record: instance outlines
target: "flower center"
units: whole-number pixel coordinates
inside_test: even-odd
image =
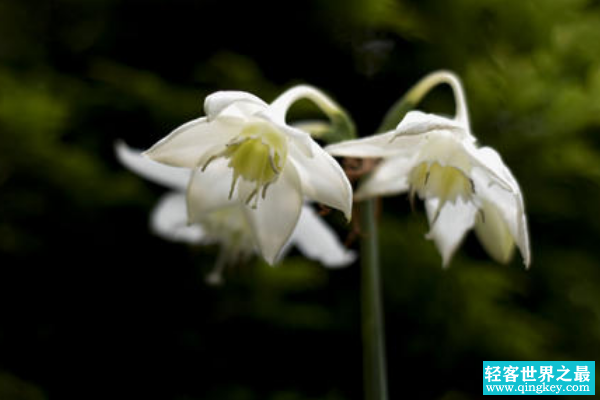
[[[475,191],[473,181],[467,177],[461,169],[451,166],[443,166],[436,162],[431,163],[423,162],[412,169],[409,175],[409,181],[411,188],[411,198],[416,191],[421,199],[428,197],[439,198],[441,207],[447,201],[455,202],[459,197],[466,201]]]
[[[240,134],[227,144],[226,149],[210,158],[203,167],[203,171],[213,159],[223,157],[229,160],[228,166],[233,169],[233,177],[229,197],[232,197],[240,177],[245,181],[251,183],[254,187],[244,200],[248,204],[254,199],[253,208],[257,205],[259,194],[265,199],[267,188],[277,180],[285,164],[287,157],[287,141],[286,136],[265,122],[260,121],[246,125]]]

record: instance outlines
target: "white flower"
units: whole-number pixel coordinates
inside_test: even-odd
[[[153,231],[165,239],[193,244],[220,244],[221,251],[215,267],[207,279],[211,283],[219,283],[224,267],[242,261],[257,252],[254,233],[244,214],[244,206],[239,203],[229,203],[204,214],[197,223],[188,225],[185,192],[192,173],[190,169],[166,166],[143,157],[140,152],[131,149],[121,142],[116,145],[117,156],[121,163],[134,172],[149,180],[173,189],[162,197],[152,213],[150,223]],[[285,250],[294,245],[307,257],[318,261],[328,267],[340,267],[352,263],[355,258],[354,252],[347,250],[339,241],[335,233],[318,215],[309,205],[303,205],[298,222],[290,238],[286,244]]]
[[[427,77],[417,86],[420,90],[419,99],[435,84],[446,82],[454,88],[457,104],[456,118],[451,119],[418,111],[409,112],[394,130],[362,139],[347,141],[329,146],[325,149],[332,155],[339,156],[383,159],[360,186],[355,195],[356,200],[385,195],[391,195],[408,192],[412,197],[416,194],[424,200],[431,231],[426,235],[436,243],[446,266],[469,229],[473,228],[486,251],[498,262],[507,262],[512,255],[515,243],[520,251],[526,266],[530,265],[530,254],[528,233],[522,194],[517,182],[496,151],[488,147],[478,147],[469,127],[468,117],[461,84],[453,74],[442,72]]]
[[[274,262],[297,225],[305,197],[341,211],[350,219],[352,203],[352,189],[340,165],[314,141],[308,133],[286,124],[285,115],[290,105],[300,98],[308,98],[316,103],[335,121],[339,121],[340,109],[319,91],[307,86],[298,86],[287,91],[269,105],[254,95],[243,92],[218,92],[206,97],[204,108],[207,116],[185,123],[144,153],[153,160],[171,166],[188,168],[193,171],[187,189],[188,218],[190,223],[199,222],[207,214],[226,205],[242,204],[241,210],[251,228],[263,257],[270,263]]]

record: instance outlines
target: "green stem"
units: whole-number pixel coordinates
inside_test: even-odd
[[[411,111],[433,88],[440,84],[446,83],[452,88],[454,95],[456,106],[456,110],[455,119],[466,126],[469,127],[469,120],[464,91],[459,78],[452,72],[442,70],[431,73],[423,78],[416,84],[401,98],[393,105],[385,116],[381,125],[377,131],[379,133],[395,129],[398,124],[403,119],[407,112]]]
[[[289,108],[298,100],[305,99],[314,103],[322,112],[326,114],[330,121],[330,125],[325,130],[321,130],[319,138],[328,143],[333,143],[345,140],[353,139],[357,136],[355,126],[350,116],[341,106],[319,89],[308,85],[299,85],[289,89],[282,94],[271,103],[270,107],[273,113],[280,116],[285,117]]]
[[[361,242],[361,261],[362,287],[361,291],[362,309],[363,368],[365,400],[387,400],[387,379],[385,355],[385,346],[380,271],[378,237],[375,216],[375,198],[360,203],[362,237]]]

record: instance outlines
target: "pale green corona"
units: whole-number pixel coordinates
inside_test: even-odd
[[[284,134],[273,128],[270,124],[262,122],[255,122],[245,127],[236,138],[226,145],[225,150],[211,157],[204,166],[203,171],[213,159],[223,157],[229,160],[228,166],[234,171],[229,196],[231,198],[235,190],[239,178],[253,184],[254,188],[245,199],[245,203],[249,203],[254,199],[253,207],[256,207],[259,195],[265,198],[268,187],[277,180],[285,164],[287,157],[287,139]]]
[[[455,202],[459,197],[464,200],[468,200],[474,192],[473,182],[468,178],[462,170],[451,166],[443,166],[436,162],[431,163],[423,162],[414,167],[409,175],[409,180],[411,188],[411,194],[418,193],[420,198],[434,197],[439,199],[442,206],[446,201]]]

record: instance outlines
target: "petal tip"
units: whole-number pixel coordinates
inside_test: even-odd
[[[448,270],[450,267],[451,261],[451,257],[447,257],[443,256],[442,259],[442,270]]]
[[[155,150],[155,146],[154,146],[150,148],[142,152],[141,151],[141,156],[145,158],[153,161],[160,162],[160,157],[157,157]]]
[[[352,220],[352,202],[351,205],[347,208],[342,211],[346,220],[346,223],[350,223]]]
[[[276,264],[277,256],[275,255],[267,255],[263,253],[262,252],[262,256],[264,260],[268,265],[272,267]]]
[[[332,269],[338,269],[345,268],[354,263],[357,259],[357,255],[355,251],[348,250],[345,254],[338,259],[335,260],[323,261],[320,262],[327,268]]]
[[[211,273],[205,277],[205,283],[210,286],[214,287],[218,287],[223,285],[224,281],[222,274],[218,273]]]

